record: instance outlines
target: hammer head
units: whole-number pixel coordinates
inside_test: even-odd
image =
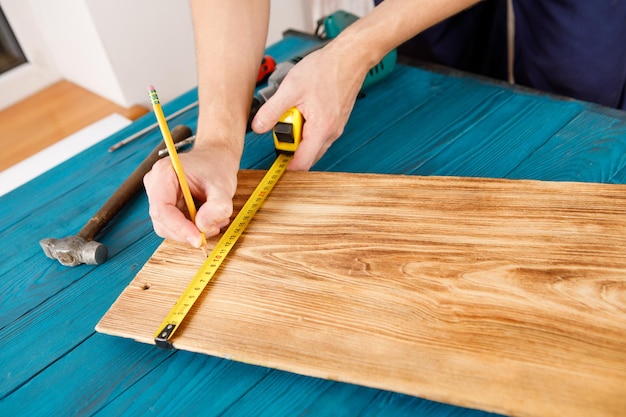
[[[107,258],[107,247],[100,243],[95,241],[87,241],[81,237],[77,236],[71,236],[60,239],[51,238],[43,239],[39,242],[46,256],[52,259],[57,259],[62,265],[69,266],[75,266],[81,264],[87,264],[96,265],[104,263]]]

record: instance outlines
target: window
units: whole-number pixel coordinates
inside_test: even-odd
[[[27,62],[26,58],[1,8],[0,9],[0,74],[1,74],[26,62]]]

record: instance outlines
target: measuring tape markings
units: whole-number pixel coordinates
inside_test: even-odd
[[[293,155],[280,153],[273,164],[244,205],[224,234],[217,243],[202,266],[168,314],[154,336],[156,346],[165,349],[174,349],[171,339],[175,332],[216,272],[261,205],[269,194],[284,172]]]

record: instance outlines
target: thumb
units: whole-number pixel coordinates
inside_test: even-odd
[[[266,102],[260,107],[251,124],[252,129],[259,134],[268,132],[273,128],[284,113],[293,106],[293,100],[281,93],[280,87],[277,92]]]
[[[199,230],[206,234],[208,236],[212,236],[218,234],[221,228],[225,227],[229,223],[233,208],[232,200],[227,197],[214,197],[208,199],[199,209],[196,216],[196,224]]]

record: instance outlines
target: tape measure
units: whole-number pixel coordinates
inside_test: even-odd
[[[156,346],[162,349],[174,350],[172,337],[207,285],[214,276],[224,260],[284,172],[300,142],[303,122],[302,116],[296,108],[292,108],[283,115],[275,127],[273,133],[275,146],[278,156],[270,168],[211,252],[204,263],[168,314],[154,336]]]
[[[291,154],[295,152],[300,143],[303,122],[303,118],[298,109],[294,107],[288,110],[279,120],[273,130],[274,145],[277,152],[285,152]]]

